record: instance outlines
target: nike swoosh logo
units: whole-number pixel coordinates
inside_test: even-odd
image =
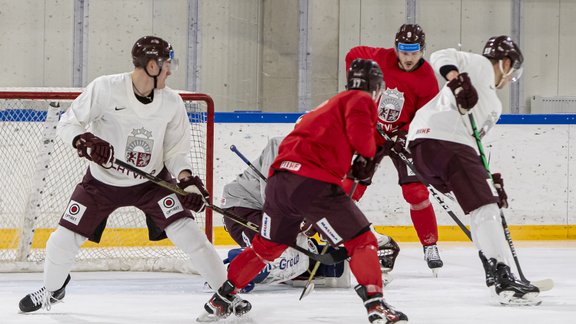
[[[126,109],[126,107],[115,107],[115,110],[118,111]]]

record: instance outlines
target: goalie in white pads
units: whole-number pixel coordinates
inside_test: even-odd
[[[32,312],[44,307],[49,310],[51,305],[64,299],[66,285],[70,280],[70,272],[81,245],[87,240],[99,242],[109,215],[119,207],[133,206],[143,211],[146,217],[151,240],[159,240],[167,237],[189,256],[194,268],[215,288],[226,282],[226,271],[217,252],[194,220],[191,211],[200,212],[205,208],[204,200],[209,198],[200,178],[192,174],[189,120],[183,102],[178,93],[166,86],[166,81],[176,63],[172,46],[162,38],[147,36],[139,39],[133,46],[132,53],[134,68],[132,72],[100,77],[91,82],[61,118],[57,128],[59,136],[78,151],[79,156],[91,161],[82,182],[77,185],[56,230],[50,237],[47,243],[44,267],[44,287],[24,297],[18,306],[22,312]],[[178,178],[178,186],[191,193],[185,196],[179,196],[119,166],[114,165],[114,153],[132,165],[172,183],[176,183],[174,176]],[[241,303],[241,299],[236,296],[234,302]]]
[[[516,279],[510,270],[509,249],[503,229],[499,208],[508,208],[507,197],[500,174],[494,174],[490,177],[479,155],[479,150],[468,114],[472,114],[480,131],[480,137],[484,136],[496,123],[502,112],[502,105],[495,91],[503,87],[509,82],[518,80],[522,71],[523,56],[518,46],[507,36],[490,37],[484,48],[482,55],[450,49],[440,50],[431,54],[431,62],[434,69],[448,81],[438,95],[417,112],[411,124],[408,136],[408,146],[413,155],[415,167],[421,176],[429,183],[442,192],[453,191],[464,212],[470,215],[471,233],[476,247],[486,256],[485,265],[488,286],[494,289],[502,304],[535,305],[540,303],[538,297],[539,289],[533,285]]]

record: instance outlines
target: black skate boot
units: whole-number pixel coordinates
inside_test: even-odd
[[[19,307],[22,312],[31,312],[36,311],[43,307],[47,310],[51,310],[51,305],[60,302],[65,296],[65,289],[71,278],[70,275],[68,275],[62,287],[54,292],[48,292],[45,287],[43,287],[37,291],[27,295],[19,301]]]
[[[482,251],[479,251],[479,256],[481,260],[485,273],[485,278],[487,287],[491,288],[495,283],[495,275],[493,269],[495,269],[495,264],[491,264]],[[490,259],[494,261],[496,260],[494,259]]]
[[[404,323],[408,322],[407,316],[403,313],[394,309],[384,301],[382,293],[377,293],[371,296],[368,296],[366,287],[362,285],[357,285],[354,289],[363,301],[368,313],[368,319],[370,323],[377,324]]]
[[[424,254],[424,258],[427,263],[428,267],[432,270],[434,277],[438,277],[438,269],[442,267],[443,267],[443,262],[440,257],[437,246],[435,245],[430,245],[428,246],[424,246],[423,248]]]
[[[251,304],[247,301],[242,299],[235,294],[236,287],[231,282],[227,280],[204,306],[206,312],[197,318],[197,322],[211,322],[226,318],[231,314],[238,316],[242,316],[251,310]]]
[[[392,271],[394,267],[395,261],[400,251],[398,244],[390,237],[387,243],[381,245],[379,241],[378,255],[381,264],[381,268],[382,272],[388,272]]]
[[[509,266],[503,263],[499,263],[494,259],[492,258],[488,260],[494,270],[495,277],[495,291],[501,304],[506,305],[529,306],[534,305],[538,305],[542,302],[538,299],[539,289],[535,286],[516,279],[511,271]]]

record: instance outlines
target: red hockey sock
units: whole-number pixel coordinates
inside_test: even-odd
[[[411,209],[410,213],[413,224],[418,236],[420,241],[423,246],[433,245],[437,243],[438,237],[438,231],[436,219],[435,214],[433,208],[431,204],[430,204],[422,209],[416,210]]]
[[[228,271],[228,279],[233,283],[236,288],[240,289],[244,287],[265,267],[266,263],[274,260],[282,254],[282,252],[288,247],[285,245],[276,243],[263,239],[257,234],[252,241],[252,246],[247,248],[231,261]]]
[[[377,240],[371,231],[368,231],[344,243],[344,245],[350,256],[350,268],[359,283],[367,288],[368,295],[372,295],[376,293],[382,293],[382,275],[380,269],[380,263],[377,255],[378,245]]]

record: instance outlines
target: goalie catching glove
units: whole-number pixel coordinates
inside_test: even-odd
[[[460,114],[464,115],[477,104],[478,100],[478,95],[476,90],[472,84],[470,79],[467,73],[461,73],[455,78],[448,82],[447,85],[451,90],[454,95]]]
[[[492,179],[499,198],[498,204],[499,208],[508,208],[508,203],[507,199],[508,199],[507,195],[504,189],[504,186],[503,179],[500,173],[495,173],[493,174],[492,175]]]
[[[197,176],[190,176],[180,179],[178,186],[185,191],[190,193],[184,196],[180,196],[180,199],[184,208],[192,210],[195,212],[201,212],[204,210],[209,199],[209,193],[204,187],[202,180]]]
[[[114,147],[106,141],[89,132],[87,132],[77,136],[74,140],[74,148],[76,148],[79,156],[87,159],[105,168],[111,168],[114,160]]]

